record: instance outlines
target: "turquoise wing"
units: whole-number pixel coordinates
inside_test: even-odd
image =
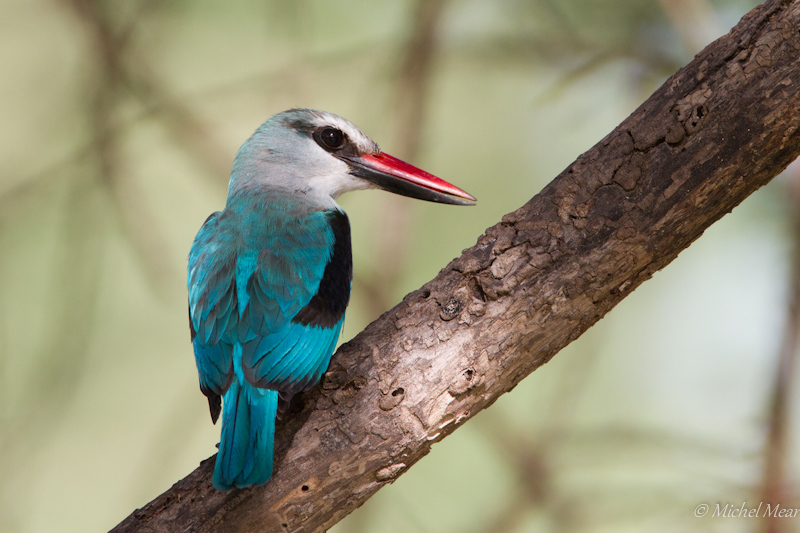
[[[197,236],[190,252],[188,281],[190,329],[201,389],[208,398],[212,418],[215,423],[220,413],[220,397],[228,388],[234,375],[232,362],[235,331],[238,321],[238,303],[235,280],[236,262],[234,254],[225,253],[224,241],[219,242],[214,238],[220,213],[214,213],[206,221]]]
[[[261,254],[258,268],[248,282],[249,307],[243,315],[255,334],[242,345],[242,366],[245,377],[254,385],[290,393],[296,393],[313,387],[327,368],[339,337],[343,323],[345,310],[349,300],[352,276],[352,264],[349,223],[345,214],[338,210],[325,212],[316,222],[325,224],[314,233],[324,237],[324,246],[309,246],[308,241],[302,246],[290,246],[291,250],[304,250],[303,258],[295,257],[296,263],[291,273],[283,272],[274,265],[281,264],[276,253]],[[292,257],[291,252],[286,249],[280,258]],[[292,284],[280,283],[288,276]],[[325,257],[321,262],[312,258]],[[282,311],[276,314],[276,306]]]
[[[264,224],[245,242],[233,232],[224,214],[216,213],[209,218],[199,232],[190,252],[188,281],[190,326],[201,388],[208,398],[213,420],[219,415],[220,400],[237,372],[257,387],[295,393],[312,387],[326,370],[340,334],[349,297],[352,274],[349,222],[343,212],[336,211],[310,213],[301,219],[275,224]],[[242,346],[240,363],[233,360],[237,343]]]

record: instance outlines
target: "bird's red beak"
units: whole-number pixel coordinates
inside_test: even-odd
[[[380,188],[394,193],[410,197],[430,201],[458,205],[474,205],[476,198],[459,188],[429,173],[390,155],[381,152],[377,154],[368,154],[357,156],[348,156],[342,155],[336,156],[347,162],[351,169],[350,173],[371,182]]]

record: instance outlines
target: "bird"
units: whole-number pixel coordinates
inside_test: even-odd
[[[341,333],[352,284],[352,260],[349,219],[336,200],[344,192],[366,189],[380,189],[413,198],[453,205],[475,205],[475,197],[453,185],[380,150],[376,143],[349,121],[332,113],[296,107],[273,115],[241,146],[233,162],[225,208],[210,215],[197,234],[189,252],[187,282],[190,331],[201,392],[206,395],[213,424],[222,415],[221,434],[212,479],[213,486],[220,491],[264,484],[272,477],[274,432],[279,399],[284,401],[315,386],[328,366]]]

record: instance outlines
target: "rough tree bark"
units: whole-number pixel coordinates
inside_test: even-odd
[[[800,156],[800,0],[771,0],[749,12],[730,33],[713,43],[670,79],[608,136],[583,155],[523,207],[505,217],[430,282],[406,298],[338,351],[320,387],[301,398],[289,420],[278,428],[275,476],[265,487],[221,493],[210,487],[213,457],[144,508],[134,512],[113,530],[117,532],[256,531],[315,531],[332,526],[425,455],[431,447],[547,361],[702,234],[704,230]]]

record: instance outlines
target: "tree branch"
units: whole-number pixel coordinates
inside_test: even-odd
[[[786,167],[800,152],[800,0],[771,0],[753,10],[727,35],[712,43],[666,83],[609,135],[573,163],[525,206],[507,215],[430,282],[407,297],[337,352],[321,386],[309,393],[277,432],[275,476],[265,487],[222,493],[210,487],[213,458],[115,528],[116,532],[253,531],[309,531],[327,529],[413,465],[439,441],[515,385],[597,321],[640,284],[671,261],[713,223]]]

